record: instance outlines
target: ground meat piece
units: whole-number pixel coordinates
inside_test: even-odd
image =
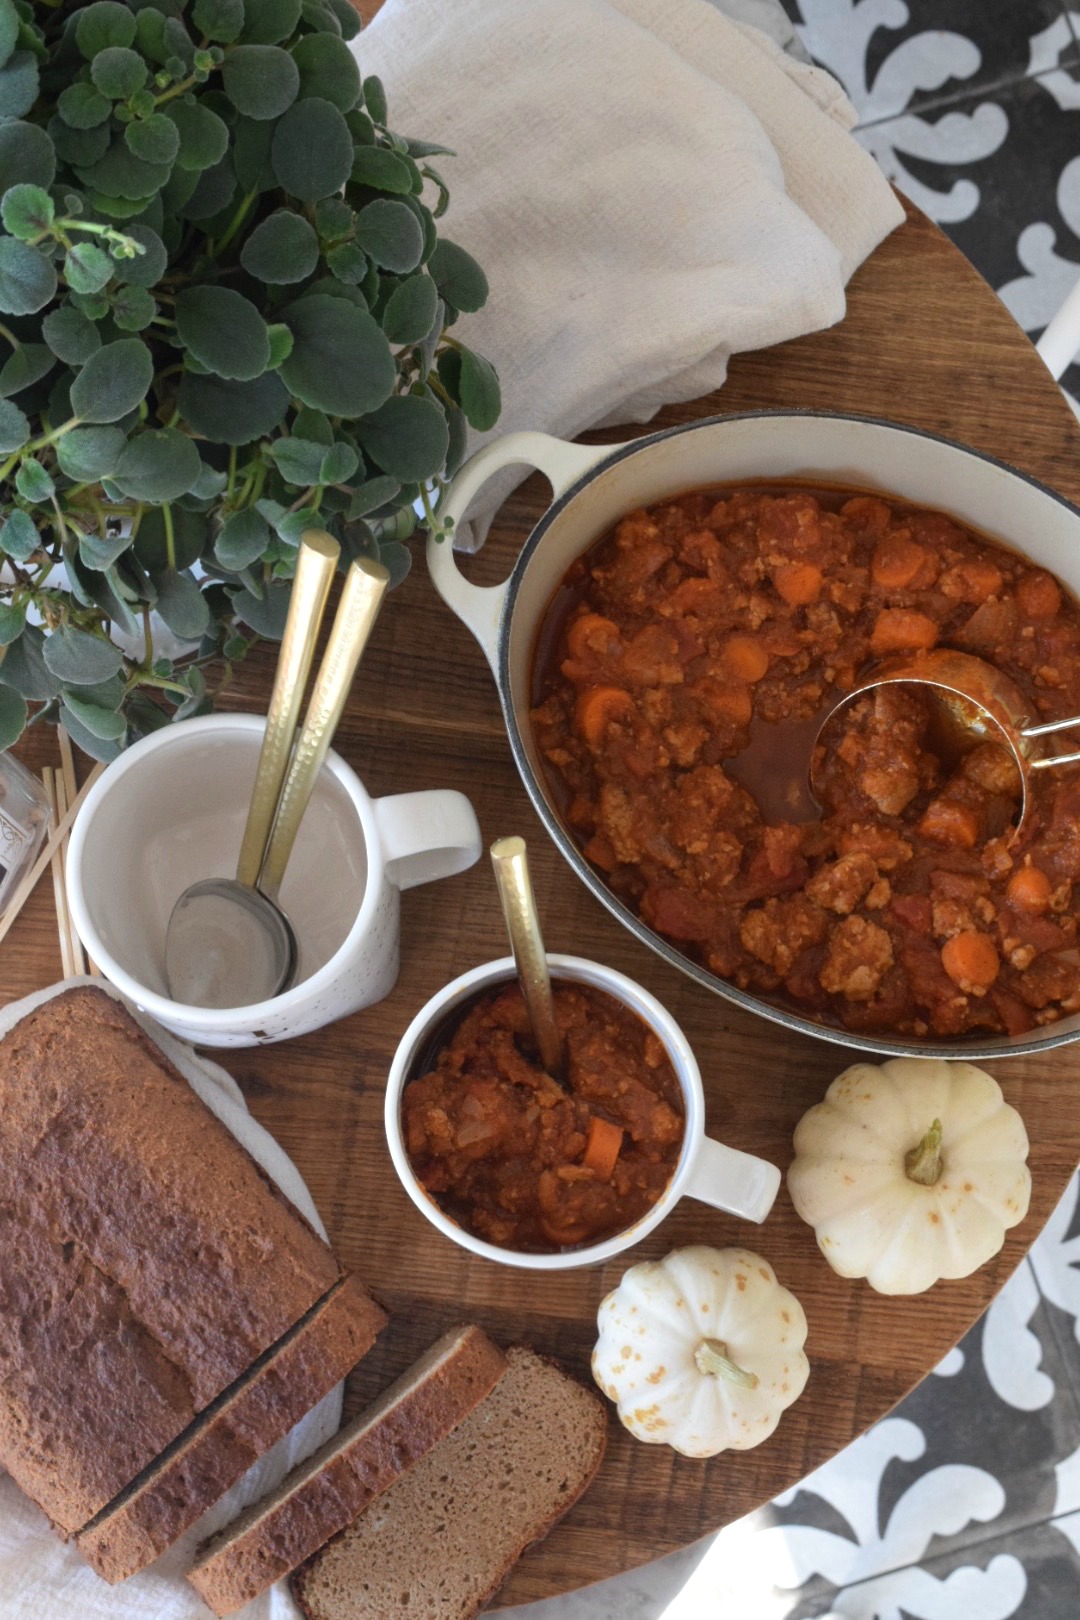
[[[959,767],[960,773],[988,792],[1019,801],[1022,793],[1022,783],[1015,757],[1009,748],[988,741],[979,745],[965,755]]]
[[[849,916],[831,934],[827,956],[820,975],[821,985],[828,991],[858,1002],[868,1001],[874,996],[885,973],[894,960],[891,938],[883,928],[858,916]]]
[[[989,895],[989,882],[985,878],[950,872],[936,871],[931,874],[930,885],[932,909],[932,930],[936,938],[944,940],[964,931],[976,930],[994,921],[997,909]]]
[[[855,823],[839,831],[836,842],[837,849],[842,854],[866,853],[872,857],[880,871],[889,872],[911,859],[913,846],[896,829],[885,825],[870,823]]]
[[[740,928],[740,938],[745,948],[782,977],[790,971],[799,953],[807,946],[816,944],[824,939],[827,928],[827,914],[801,894],[789,899],[770,899],[760,908],[748,910],[744,915]]]
[[[854,853],[842,856],[834,862],[819,869],[806,885],[806,893],[815,903],[841,915],[848,915],[864,899],[878,880],[878,868],[872,857],[864,853]]]
[[[1016,982],[1016,992],[1028,1007],[1040,1010],[1055,1002],[1061,1002],[1065,1011],[1074,1011],[1080,1003],[1080,965],[1052,956],[1045,956],[1036,961],[1029,969],[1018,976]]]

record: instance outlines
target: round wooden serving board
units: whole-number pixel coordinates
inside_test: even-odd
[[[1080,1154],[1080,1077],[1074,1049],[991,1065],[1031,1133],[1032,1210],[994,1262],[966,1281],[944,1283],[916,1299],[886,1298],[833,1276],[782,1190],[774,1213],[760,1230],[688,1201],[631,1256],[637,1260],[692,1241],[759,1249],[807,1308],[811,1370],[807,1391],[761,1448],[700,1463],[632,1440],[612,1416],[609,1451],[593,1489],[545,1543],[528,1553],[499,1597],[506,1605],[567,1591],[683,1546],[787,1489],[889,1410],[975,1321],[1025,1252],[1062,1193]],[[587,1380],[597,1304],[622,1274],[626,1260],[598,1270],[534,1276],[470,1258],[438,1235],[407,1201],[383,1146],[383,1081],[398,1039],[419,1005],[452,976],[505,950],[498,902],[486,858],[467,875],[405,895],[401,980],[383,1004],[301,1040],[228,1058],[255,1114],[277,1137],[307,1180],[342,1261],[357,1269],[392,1310],[392,1324],[350,1383],[350,1407],[367,1400],[451,1322],[474,1318],[502,1342],[521,1339],[555,1355]],[[539,826],[512,764],[493,684],[478,648],[436,597],[420,560],[407,584],[388,601],[336,744],[375,794],[438,786],[461,788],[475,804],[486,842],[513,831],[528,838],[548,947],[607,961],[644,983],[680,1020],[701,1062],[711,1133],[787,1167],[795,1123],[849,1059],[843,1050],[746,1015],[661,963],[613,920],[574,877]],[[880,415],[944,433],[1001,457],[1080,502],[1080,431],[1049,377],[993,292],[929,221],[914,212],[853,279],[846,320],[830,331],[735,360],[726,387],[710,399],[663,413],[656,425],[712,414],[796,405]],[[60,976],[50,883],[44,881],[10,935],[0,965],[0,995],[7,1001]],[[535,478],[505,507],[483,556],[468,566],[477,579],[501,578],[545,499]],[[266,649],[243,669],[230,699],[234,707],[259,710],[268,692],[272,657]],[[56,743],[42,727],[18,751],[35,769],[52,759]]]

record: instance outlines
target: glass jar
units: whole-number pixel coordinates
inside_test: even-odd
[[[51,807],[41,782],[7,752],[0,753],[0,917],[4,913],[13,894],[35,860],[48,832]]]

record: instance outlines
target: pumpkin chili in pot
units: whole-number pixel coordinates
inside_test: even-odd
[[[882,659],[948,646],[982,657],[1012,677],[1039,721],[1064,718],[1080,708],[1080,607],[1047,571],[937,512],[881,497],[828,488],[703,489],[630,514],[571,567],[549,610],[536,652],[532,724],[557,805],[586,855],[612,888],[646,923],[719,977],[828,1026],[925,1037],[1026,1032],[1080,1010],[1076,883],[1080,878],[1080,771],[1035,772],[1025,827],[1015,836],[1021,784],[1009,749],[984,741],[957,760],[938,748],[933,708],[913,685],[879,688],[843,707],[828,727],[819,804],[810,795],[807,769],[824,716]]]

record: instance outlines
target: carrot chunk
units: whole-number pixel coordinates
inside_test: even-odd
[[[628,718],[633,713],[634,703],[630,693],[622,688],[607,686],[589,688],[578,697],[575,710],[575,718],[578,729],[588,743],[595,747],[600,745],[609,726],[618,721]]]
[[[617,626],[609,619],[597,613],[586,613],[572,622],[566,632],[567,646],[570,656],[576,660],[601,657],[617,650],[619,643],[619,632]]]
[[[938,637],[938,627],[927,615],[913,610],[903,609],[885,609],[878,614],[873,627],[871,642],[872,651],[877,654],[884,654],[928,649],[934,646]]]
[[[871,562],[871,575],[875,584],[886,590],[898,590],[911,586],[926,563],[928,555],[925,549],[905,534],[894,533],[885,535],[876,546]]]
[[[930,802],[918,824],[918,830],[924,838],[947,847],[974,848],[979,840],[981,829],[980,817],[973,809],[954,800],[939,798]]]
[[[941,948],[941,961],[946,972],[963,992],[979,996],[984,995],[997,978],[1000,967],[1000,960],[993,942],[987,935],[974,931],[966,931],[949,938]]]
[[[750,634],[734,634],[727,639],[720,653],[720,661],[725,672],[738,680],[752,684],[762,679],[768,670],[770,661],[768,652],[759,639]]]
[[[1006,890],[1008,900],[1019,910],[1038,914],[1047,911],[1051,900],[1052,888],[1049,878],[1038,867],[1026,866],[1016,871],[1009,880]]]
[[[602,1180],[611,1180],[622,1144],[623,1128],[597,1116],[590,1116],[587,1137],[582,1163]]]
[[[1021,577],[1016,586],[1016,598],[1022,613],[1026,619],[1050,619],[1056,615],[1061,605],[1061,592],[1055,580],[1049,573],[1039,570],[1032,570]]]
[[[782,564],[773,570],[772,581],[774,587],[783,600],[792,606],[808,605],[818,600],[823,586],[823,576],[821,570],[814,565],[805,563]]]

